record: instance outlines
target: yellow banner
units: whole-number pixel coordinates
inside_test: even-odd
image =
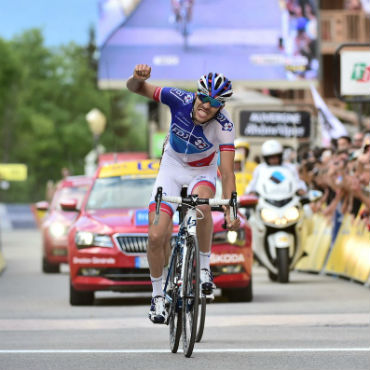
[[[324,266],[325,260],[331,244],[332,225],[326,220],[324,216],[319,213],[315,213],[311,219],[306,219],[304,222],[306,227],[302,229],[309,229],[305,235],[302,235],[302,242],[304,246],[305,255],[297,264],[295,268],[298,270],[316,272],[320,272]]]
[[[349,215],[344,215],[341,227],[339,231],[328,260],[325,270],[324,272],[336,274],[356,280],[365,283],[368,279],[370,275],[370,234],[364,222],[358,218],[356,219]]]
[[[13,181],[25,181],[27,178],[27,166],[24,164],[0,164],[0,180]]]
[[[138,161],[130,161],[111,164],[104,165],[101,170],[98,177],[100,178],[120,176],[137,175],[135,176],[146,175],[153,175],[157,174],[159,167],[159,160],[140,160]]]
[[[1,249],[0,252],[0,275],[1,273],[4,269],[6,265],[5,262],[5,260],[2,254]]]

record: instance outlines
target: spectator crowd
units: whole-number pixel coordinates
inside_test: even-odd
[[[301,154],[299,159],[299,171],[301,179],[305,181],[309,188],[320,190],[325,194],[316,205],[316,210],[321,210],[325,216],[334,221],[334,238],[340,226],[342,216],[347,213],[364,218],[370,227],[370,185],[370,131],[366,132],[358,132],[352,137],[348,136],[344,136],[332,141],[330,148],[324,148],[316,147]]]

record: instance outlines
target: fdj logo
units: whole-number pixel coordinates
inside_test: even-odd
[[[184,131],[176,125],[174,125],[172,129],[172,132],[177,136],[181,138],[186,140],[187,139],[189,138],[189,133],[188,133]]]
[[[176,97],[177,99],[181,100],[184,104],[188,104],[193,98],[193,96],[192,95],[187,93],[187,92],[176,88],[172,88],[170,91],[170,93]]]
[[[176,135],[178,137],[185,141],[187,141],[192,145],[196,147],[199,151],[204,151],[210,148],[211,146],[206,140],[201,137],[193,135],[192,134],[190,138],[189,139],[190,133],[184,130],[175,124],[174,124],[172,128],[172,133]]]
[[[366,82],[370,81],[370,65],[368,65],[365,63],[355,63],[353,67],[351,78],[351,79],[356,81],[359,82]]]

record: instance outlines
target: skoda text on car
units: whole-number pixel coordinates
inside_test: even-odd
[[[46,202],[40,202],[35,205],[38,210],[48,210],[41,224],[41,229],[43,242],[42,265],[43,272],[48,273],[52,273],[59,272],[60,263],[68,263],[67,250],[68,252],[68,231],[70,226],[73,222],[78,214],[78,210],[81,206],[83,198],[92,182],[92,178],[83,176],[70,176],[65,179],[60,181],[55,191],[50,205]],[[63,210],[61,205],[64,201],[66,208],[72,204],[73,211]]]
[[[105,165],[98,169],[93,185],[81,208],[79,217],[71,227],[69,234],[70,294],[70,304],[75,305],[91,305],[94,301],[94,292],[106,290],[126,292],[152,291],[146,254],[148,235],[148,204],[159,165],[159,161],[149,160],[138,160]],[[215,228],[211,262],[216,284],[227,295],[232,299],[251,300],[251,272],[253,255],[251,248],[251,231],[244,218],[240,230],[234,233],[222,229],[223,214],[214,212]],[[173,234],[175,237],[178,227],[174,221]]]

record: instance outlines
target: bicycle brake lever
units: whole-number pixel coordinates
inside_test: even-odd
[[[232,192],[232,197],[231,195],[230,203],[229,203],[232,208],[232,212],[230,212],[230,219],[232,223],[237,217],[237,194],[236,192]]]

